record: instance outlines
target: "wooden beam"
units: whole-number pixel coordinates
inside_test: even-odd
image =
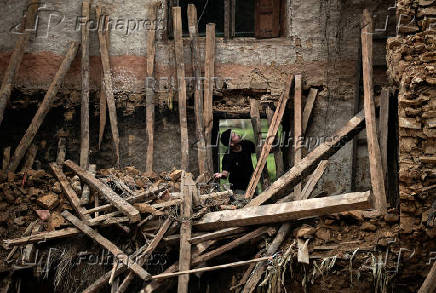
[[[70,203],[81,219],[85,221],[88,221],[92,218],[87,214],[85,213],[86,209],[81,206],[81,202],[76,193],[71,186],[66,176],[63,172],[61,167],[57,164],[56,163],[52,163],[51,162],[50,167],[53,173],[60,183],[61,187]]]
[[[214,240],[237,234],[242,233],[246,231],[246,228],[242,227],[237,227],[239,228],[229,228],[221,230],[214,232],[202,234],[198,236],[193,237],[189,240],[191,244],[196,244],[204,242],[210,240]]]
[[[184,170],[188,170],[189,164],[189,155],[188,132],[187,124],[186,101],[186,90],[185,69],[183,49],[182,28],[181,7],[173,7],[173,20],[175,51],[175,57],[177,73],[178,87],[178,99],[179,113],[181,132],[181,168]]]
[[[204,104],[202,87],[201,78],[200,55],[198,44],[198,27],[197,12],[196,8],[194,4],[188,4],[188,25],[191,44],[192,64],[195,81],[194,84],[194,102],[196,122],[197,140],[197,151],[199,171],[200,175],[205,173],[206,169],[206,144],[204,134],[204,125],[203,114]]]
[[[3,247],[8,250],[10,247],[28,244],[31,243],[43,242],[54,239],[59,239],[74,236],[80,234],[80,230],[73,227],[68,227],[70,228],[65,228],[60,230],[56,230],[51,232],[45,232],[34,234],[27,236],[18,238],[10,239],[3,239]]]
[[[26,6],[27,11],[21,25],[22,26],[21,33],[17,41],[13,52],[10,58],[8,66],[4,74],[1,86],[0,93],[0,126],[2,123],[5,109],[10,100],[10,96],[15,78],[18,71],[24,55],[25,47],[29,41],[31,37],[31,33],[27,29],[33,31],[33,27],[35,26],[35,20],[37,12],[39,0],[30,0]]]
[[[252,198],[256,188],[258,182],[261,176],[261,173],[265,165],[270,151],[271,151],[272,145],[277,134],[279,126],[280,125],[289,96],[290,89],[293,81],[293,76],[289,82],[286,86],[280,98],[278,106],[275,112],[268,130],[266,141],[263,146],[260,158],[256,166],[245,194],[245,198]]]
[[[25,134],[21,140],[18,146],[15,150],[12,160],[11,164],[9,166],[9,171],[15,172],[17,169],[24,155],[31,144],[38,131],[51,107],[52,103],[55,98],[58,91],[63,81],[66,74],[70,67],[71,63],[75,57],[78,49],[79,44],[76,42],[71,42],[68,50],[49,88],[32,121]]]
[[[235,36],[235,27],[236,9],[236,0],[231,0],[231,37],[234,38]]]
[[[162,239],[164,235],[168,230],[172,222],[170,219],[166,219],[165,222],[164,222],[156,235],[150,243],[145,250],[138,255],[139,258],[138,263],[141,266],[143,266],[148,258],[149,258],[158,245]],[[118,293],[122,293],[126,291],[129,285],[133,279],[135,275],[133,272],[129,272],[129,273],[124,280],[120,286],[118,290]]]
[[[304,136],[306,135],[308,124],[314,105],[314,103],[318,93],[318,89],[311,88],[307,97],[305,106],[303,111],[302,118],[302,132]]]
[[[2,170],[5,171],[8,169],[9,164],[10,160],[11,148],[9,145],[8,147],[4,148],[3,153],[3,157]]]
[[[363,13],[363,21],[361,34],[362,48],[363,79],[364,89],[364,108],[366,125],[366,129],[370,167],[370,173],[372,188],[375,199],[375,207],[381,214],[385,214],[387,211],[387,201],[386,197],[382,163],[381,162],[381,156],[379,144],[377,139],[376,126],[375,109],[373,89],[373,47],[372,43],[373,23],[372,18],[368,10],[366,8]]]
[[[213,94],[214,82],[213,78],[215,74],[215,23],[210,23],[206,25],[206,35],[205,56],[204,73],[205,71],[204,90],[204,112],[203,110],[204,118],[205,135],[207,154],[207,169],[208,173],[213,174],[213,158],[211,145],[212,145],[213,114]]]
[[[181,210],[182,222],[180,228],[180,240],[179,263],[179,271],[184,271],[190,269],[191,261],[191,243],[188,241],[191,237],[192,229],[191,225],[192,207],[192,189],[196,188],[195,182],[194,182],[190,173],[183,172],[181,185],[183,197],[184,197]],[[187,293],[188,291],[189,275],[181,275],[178,279],[178,293]]]
[[[260,161],[263,146],[262,145],[262,131],[260,115],[260,101],[254,98],[250,98],[250,114],[251,122],[253,130],[255,147],[256,153],[257,161]],[[269,186],[268,172],[267,167],[266,161],[262,170],[261,175],[262,180],[261,181],[262,191]]]
[[[156,28],[157,8],[156,4],[148,5],[148,11],[150,11],[150,15],[148,19],[152,24],[152,28],[147,31],[146,47],[147,49],[147,61],[146,98],[146,122],[147,140],[146,163],[146,172],[150,175],[153,171],[153,164],[154,142],[154,91],[153,87],[154,81],[154,65],[156,48],[155,45]]]
[[[139,211],[132,206],[132,205],[122,198],[110,188],[99,180],[94,177],[91,173],[81,168],[73,162],[69,160],[65,161],[65,165],[77,174],[80,178],[97,191],[100,195],[104,197],[118,209],[124,213],[132,222],[138,222],[141,218]]]
[[[194,269],[176,272],[174,273],[163,273],[158,275],[152,276],[153,280],[170,278],[182,275],[198,273],[217,270],[221,269],[228,268],[243,266],[253,263],[257,263],[265,261],[270,260],[273,258],[271,257],[260,257],[262,258],[258,258],[246,261],[240,261],[227,264],[210,267],[205,267]]]
[[[109,111],[109,117],[110,121],[113,140],[116,156],[117,161],[117,165],[120,165],[119,139],[118,124],[115,100],[114,97],[113,92],[112,75],[110,65],[109,49],[107,46],[107,34],[105,34],[103,30],[108,28],[104,28],[98,29],[98,33],[100,48],[100,52],[103,71],[103,77],[105,94],[107,102],[107,106]],[[99,5],[96,8],[97,19],[99,20],[102,13],[102,9]]]
[[[65,219],[69,221],[80,230],[98,243],[113,254],[115,258],[126,266],[132,271],[138,275],[141,279],[145,280],[149,280],[152,276],[147,272],[139,265],[128,257],[129,256],[117,247],[117,246],[90,227],[69,212],[65,210],[62,215]]]
[[[315,170],[309,177],[306,184],[303,189],[300,195],[302,196],[298,197],[295,197],[295,200],[301,200],[308,199],[313,191],[316,185],[322,176],[323,175],[328,163],[328,160],[322,160],[318,165],[318,166]]]
[[[274,152],[274,157],[276,169],[276,178],[279,178],[284,172],[284,167],[283,156],[281,152],[280,139],[277,139],[277,134],[276,137],[273,141],[273,145],[274,144],[278,143],[278,145],[279,146],[275,145],[274,146],[278,147],[278,150]],[[273,120],[274,112],[270,105],[268,105],[266,109],[267,114],[267,118],[269,126],[270,128],[273,123]]]
[[[279,196],[285,194],[303,178],[308,175],[314,170],[321,160],[327,159],[335,153],[351,139],[356,134],[361,130],[364,125],[364,116],[363,112],[361,112],[349,120],[343,128],[336,132],[333,136],[317,147],[297,164],[278,179],[266,190],[250,201],[246,206],[258,206],[266,202],[266,201],[274,196]]]
[[[229,210],[213,212],[207,214],[200,220],[194,224],[194,227],[201,230],[220,229],[231,227],[245,226],[281,222],[325,215],[351,210],[367,209],[371,207],[370,200],[370,192],[357,192],[321,198],[317,198],[278,204],[271,204],[258,207],[249,207],[237,210]]]
[[[101,145],[103,138],[107,120],[107,99],[105,89],[104,77],[104,73],[102,71],[101,76],[101,80],[99,98],[99,103],[100,107],[99,112],[99,137],[98,146],[99,150],[101,149]],[[107,30],[103,32],[106,43],[107,48],[110,48],[110,32],[108,28]],[[109,16],[105,16],[105,23],[109,23]],[[101,20],[98,16],[97,21]]]
[[[301,161],[302,157],[302,142],[303,138],[302,119],[302,75],[295,75],[295,83],[294,106],[294,146],[295,150],[294,155],[294,165],[296,165]],[[298,183],[294,188],[294,193],[296,198],[299,198],[301,195],[301,183]]]
[[[435,292],[436,290],[436,262],[434,262],[433,265],[426,278],[419,290],[418,293],[428,293]]]

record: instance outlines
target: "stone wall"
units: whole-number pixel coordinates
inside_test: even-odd
[[[410,280],[417,277],[422,280],[428,271],[431,254],[436,248],[434,238],[436,234],[435,226],[427,222],[428,216],[431,211],[431,205],[436,199],[436,95],[436,30],[431,28],[431,22],[436,12],[436,1],[424,1],[399,1],[397,12],[399,19],[399,36],[389,39],[387,44],[389,73],[390,77],[399,90],[398,98],[399,110],[399,146],[400,214],[400,236],[402,247],[406,247],[417,252],[416,256],[412,258],[409,268],[404,270],[402,277]]]

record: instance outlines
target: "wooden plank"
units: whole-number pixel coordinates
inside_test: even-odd
[[[146,71],[147,75],[146,88],[146,126],[147,138],[146,163],[146,172],[150,175],[153,171],[153,164],[154,142],[154,91],[153,87],[154,67],[155,55],[156,49],[155,45],[156,27],[157,7],[154,3],[150,5],[147,5],[150,14],[148,20],[150,20],[152,24],[151,29],[147,30],[146,49],[147,47],[147,67]]]
[[[361,34],[362,48],[363,79],[364,91],[364,108],[366,125],[366,129],[370,167],[370,173],[372,189],[375,199],[375,207],[381,214],[385,214],[387,211],[387,201],[386,197],[382,163],[381,162],[381,156],[379,144],[377,139],[376,126],[375,109],[373,89],[373,51],[372,41],[373,25],[372,17],[366,8],[363,13],[363,21]]]
[[[306,135],[309,120],[313,109],[314,103],[318,93],[318,89],[311,88],[307,97],[305,106],[303,111],[302,118],[302,131],[303,135]]]
[[[22,260],[23,264],[29,263],[31,261],[33,252],[34,252],[34,244],[27,244],[25,248],[22,256]],[[36,234],[40,232],[43,228],[42,224],[36,223],[31,230],[31,234]]]
[[[120,250],[117,246],[90,227],[73,215],[67,211],[63,211],[62,215],[65,219],[69,221],[80,230],[98,243],[113,254],[115,258],[126,266],[132,271],[138,275],[141,279],[145,280],[149,280],[152,276],[147,272],[139,265],[128,257],[124,252]]]
[[[276,169],[276,178],[279,178],[284,172],[284,167],[283,156],[281,152],[280,140],[277,140],[276,137],[273,141],[274,146],[278,147],[278,150],[274,152],[274,157]],[[272,108],[268,105],[266,109],[269,128],[273,124],[273,120],[274,112]],[[278,145],[275,145],[277,141]]]
[[[423,283],[418,292],[419,293],[428,293],[435,292],[436,290],[436,262],[434,262],[432,267],[426,278]]]
[[[59,239],[73,236],[77,235],[81,233],[78,229],[71,227],[65,228],[60,230],[56,230],[51,232],[44,232],[31,235],[23,237],[11,239],[3,239],[3,247],[8,250],[10,247],[28,244],[31,243],[36,243],[41,241],[43,242],[54,239]]]
[[[36,144],[32,143],[32,144],[29,148],[24,158],[24,163],[22,169],[22,171],[30,169],[32,169],[37,153],[38,149],[38,147]]]
[[[9,145],[8,147],[4,148],[3,153],[2,170],[4,171],[8,169],[9,164],[10,160],[11,148]]]
[[[21,140],[18,146],[15,150],[11,163],[9,167],[9,171],[15,172],[17,169],[24,155],[31,144],[46,116],[51,107],[52,103],[55,98],[58,91],[63,81],[66,74],[70,67],[71,63],[75,57],[78,49],[79,44],[76,42],[71,42],[68,50],[49,88],[32,121],[25,134]]]
[[[73,162],[69,160],[65,161],[65,165],[77,174],[80,178],[97,191],[100,195],[104,197],[118,209],[124,213],[132,222],[138,222],[141,218],[139,211],[132,206],[132,205],[122,198],[117,194],[110,188],[99,180],[94,177],[91,173],[81,168]]]
[[[18,71],[24,55],[25,47],[29,41],[31,37],[31,33],[25,30],[30,30],[34,27],[38,6],[39,0],[30,0],[26,6],[27,9],[25,19],[23,19],[21,33],[17,41],[13,52],[11,56],[9,61],[8,66],[4,74],[0,91],[0,126],[2,123],[5,109],[9,102],[12,89],[15,77]]]
[[[316,185],[322,176],[323,175],[328,163],[328,160],[324,160],[319,163],[317,168],[315,170],[309,177],[306,184],[303,189],[299,198],[295,197],[295,200],[301,200],[308,199],[313,191]]]
[[[101,76],[101,81],[99,97],[100,110],[99,113],[99,137],[98,146],[99,150],[101,149],[101,145],[103,138],[107,120],[107,99],[105,91],[104,77],[104,73],[102,71]],[[110,46],[110,30],[107,29],[107,30],[102,33],[104,33],[104,37],[106,40],[106,45],[108,49]],[[109,22],[109,16],[106,16],[105,20],[105,24]]]
[[[103,71],[103,77],[105,94],[107,101],[107,105],[109,112],[109,116],[115,152],[118,166],[120,163],[119,142],[118,122],[117,117],[116,106],[113,91],[112,77],[110,65],[109,50],[107,46],[107,34],[103,33],[103,28],[98,30],[98,34],[100,47],[100,52]],[[97,19],[99,19],[102,14],[102,8],[98,5],[96,8]]]
[[[260,114],[260,101],[254,98],[250,98],[250,114],[251,122],[253,130],[256,153],[256,156],[258,161],[260,160],[263,146],[262,145],[262,134]],[[269,181],[268,174],[267,165],[266,163],[262,170],[261,175],[262,180],[261,181],[262,191],[269,186]]]
[[[227,264],[210,267],[205,267],[194,269],[176,272],[174,273],[163,273],[158,275],[152,276],[153,281],[154,280],[159,279],[164,279],[178,276],[182,275],[198,273],[203,272],[212,271],[221,269],[228,268],[243,266],[253,263],[257,263],[265,261],[270,260],[273,258],[271,257],[262,257],[246,261],[240,261]]]
[[[281,222],[309,217],[313,217],[351,210],[368,209],[371,207],[370,200],[370,191],[362,192],[350,193],[322,198],[317,198],[278,204],[270,204],[257,207],[249,207],[237,210],[229,210],[213,212],[207,214],[200,220],[194,223],[194,227],[200,230],[221,229],[231,227],[235,227],[262,224]]]
[[[206,35],[205,56],[204,73],[205,71],[204,88],[204,120],[205,136],[207,152],[207,169],[206,169],[208,173],[213,174],[213,157],[211,145],[212,145],[213,114],[213,93],[214,83],[213,78],[215,74],[215,23],[210,23],[206,25]]]
[[[196,8],[194,4],[188,4],[188,25],[191,44],[192,64],[195,81],[194,86],[194,102],[196,122],[197,140],[197,153],[199,170],[199,174],[204,174],[206,170],[206,144],[204,134],[204,128],[203,111],[204,105],[201,78],[200,55],[198,44],[198,25],[197,12]]]
[[[278,106],[276,110],[272,119],[273,123],[269,127],[267,135],[266,141],[263,146],[260,158],[258,162],[251,178],[245,194],[245,198],[252,198],[256,187],[261,175],[261,171],[264,167],[268,156],[275,138],[285,110],[293,80],[293,75],[289,81],[282,93],[279,102]]]
[[[89,215],[85,213],[86,209],[81,206],[81,202],[76,193],[71,186],[66,176],[63,172],[61,167],[58,164],[54,163],[50,163],[50,167],[53,173],[60,183],[61,187],[72,206],[82,220],[87,221],[91,219]]]
[[[143,266],[144,265],[146,261],[156,248],[169,228],[171,224],[172,223],[170,219],[166,219],[165,222],[164,222],[156,235],[147,247],[139,256],[138,265]],[[126,291],[129,285],[133,279],[135,275],[131,272],[129,272],[129,273],[124,280],[120,286],[118,290],[118,293],[122,293]]]
[[[183,172],[182,180],[181,185],[183,196],[184,197],[181,210],[182,222],[180,228],[180,240],[179,263],[179,271],[184,271],[190,269],[191,261],[191,243],[188,241],[191,237],[192,229],[191,225],[192,207],[192,189],[195,189],[196,187],[195,183],[192,178],[192,174]],[[189,275],[181,275],[178,279],[178,293],[187,293],[188,291]]]
[[[202,234],[198,236],[193,237],[189,240],[191,244],[196,244],[204,242],[210,240],[214,240],[237,234],[242,233],[246,231],[246,228],[242,227],[237,227],[239,228],[229,228],[221,230],[214,232]]]
[[[338,131],[328,140],[317,147],[297,164],[278,179],[266,190],[250,201],[246,206],[259,206],[274,196],[279,196],[288,193],[290,188],[294,187],[305,176],[309,175],[314,170],[321,160],[326,160],[335,153],[351,139],[356,134],[361,130],[364,125],[364,116],[363,112],[361,112],[349,120],[343,128]]]
[[[181,7],[173,7],[173,20],[175,51],[175,55],[178,85],[178,101],[179,113],[181,132],[181,168],[184,170],[188,170],[189,164],[189,155],[188,132],[187,124],[186,101],[186,90],[185,69],[183,49],[182,28]]]
[[[389,118],[389,105],[390,93],[388,88],[382,88],[380,99],[380,107],[379,128],[380,148],[381,156],[381,160],[383,168],[384,182],[386,188],[387,181],[388,149],[388,138],[389,132],[388,134],[389,124],[388,126]]]
[[[302,125],[302,75],[295,75],[295,83],[294,106],[294,149],[295,147],[294,156],[294,166],[301,162],[302,156],[302,143],[303,135],[302,137],[303,132]],[[294,193],[296,198],[299,198],[301,195],[301,183],[298,183],[294,188]]]

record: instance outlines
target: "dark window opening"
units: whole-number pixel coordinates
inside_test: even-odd
[[[180,3],[182,14],[182,28],[184,37],[189,35],[188,24],[187,12],[188,4],[193,4],[197,7],[198,27],[199,35],[204,37],[206,30],[206,25],[209,23],[215,23],[216,36],[224,36],[224,0],[191,0],[189,1],[180,1],[183,3]]]

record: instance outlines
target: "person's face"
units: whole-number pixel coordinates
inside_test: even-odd
[[[241,141],[241,137],[237,134],[233,132],[232,131],[231,138],[231,146],[233,146],[237,144]]]

